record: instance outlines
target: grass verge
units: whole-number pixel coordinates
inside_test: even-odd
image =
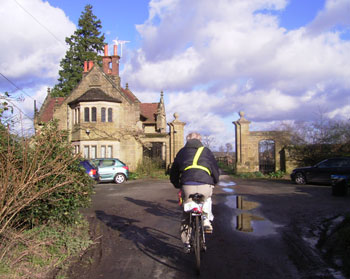
[[[88,230],[88,222],[81,217],[75,224],[68,226],[63,226],[55,223],[39,226],[32,229],[26,230],[20,232],[12,230],[8,230],[3,235],[1,239],[0,250],[0,278],[7,279],[42,278],[46,278],[55,270],[60,270],[55,277],[61,279],[66,278],[64,274],[69,265],[68,259],[78,255],[88,248],[92,243],[89,237]]]

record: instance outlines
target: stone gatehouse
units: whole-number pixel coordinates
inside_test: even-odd
[[[167,166],[172,162],[177,152],[184,144],[184,123],[180,121],[177,114],[172,122],[168,123],[170,132],[167,132],[167,126],[163,92],[161,92],[159,101],[154,103],[142,103],[132,92],[126,83],[125,89],[120,85],[119,66],[120,57],[117,53],[117,46],[114,46],[113,55],[109,55],[107,44],[102,59],[102,67],[92,61],[86,61],[84,65],[83,78],[67,97],[51,97],[49,89],[46,99],[39,111],[35,110],[35,127],[36,131],[40,130],[40,126],[53,119],[57,119],[60,129],[68,130],[68,137],[73,147],[75,153],[81,153],[84,158],[118,158],[127,164],[131,170],[135,170],[138,163],[142,161],[145,156],[162,160]]]
[[[233,122],[235,126],[236,139],[235,143],[236,147],[236,170],[238,173],[249,172],[255,172],[259,171],[263,173],[268,173],[280,170],[284,171],[288,171],[289,169],[286,158],[285,148],[289,143],[289,137],[287,133],[283,131],[250,131],[249,126],[251,122],[244,118],[244,112],[239,112],[240,119]]]

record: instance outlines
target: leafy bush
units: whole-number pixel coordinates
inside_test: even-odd
[[[236,177],[243,178],[263,178],[265,177],[263,173],[259,172],[247,172],[245,173],[239,173],[235,175]]]
[[[235,172],[235,166],[233,165],[228,165],[224,163],[219,161],[218,164],[219,168],[225,172],[225,173],[230,174],[234,174]]]
[[[284,177],[286,173],[283,171],[279,170],[275,172],[273,172],[268,174],[268,177],[271,178],[277,179],[282,178]]]
[[[137,167],[136,171],[133,175],[134,177],[139,178],[143,177],[162,178],[169,178],[166,174],[166,170],[164,168],[164,162],[160,159],[159,159],[144,157],[142,163],[139,163]]]
[[[45,223],[49,220],[53,220],[63,223],[73,223],[78,216],[78,208],[87,206],[91,199],[93,182],[79,165],[80,158],[72,153],[72,148],[68,142],[64,131],[59,131],[56,122],[51,122],[43,127],[41,131],[30,140],[17,138],[11,135],[4,128],[0,129],[0,183],[2,187],[0,193],[0,236],[7,227],[24,226],[28,225],[33,226]]]

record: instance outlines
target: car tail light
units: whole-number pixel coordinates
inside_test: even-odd
[[[96,169],[91,169],[89,173],[90,176],[96,175]]]
[[[128,166],[123,166],[122,168],[127,169],[125,170],[129,170]]]

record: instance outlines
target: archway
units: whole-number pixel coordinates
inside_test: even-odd
[[[259,141],[259,171],[263,173],[263,174],[267,174],[275,171],[275,166],[276,162],[275,157],[275,141],[273,140],[263,140]]]

